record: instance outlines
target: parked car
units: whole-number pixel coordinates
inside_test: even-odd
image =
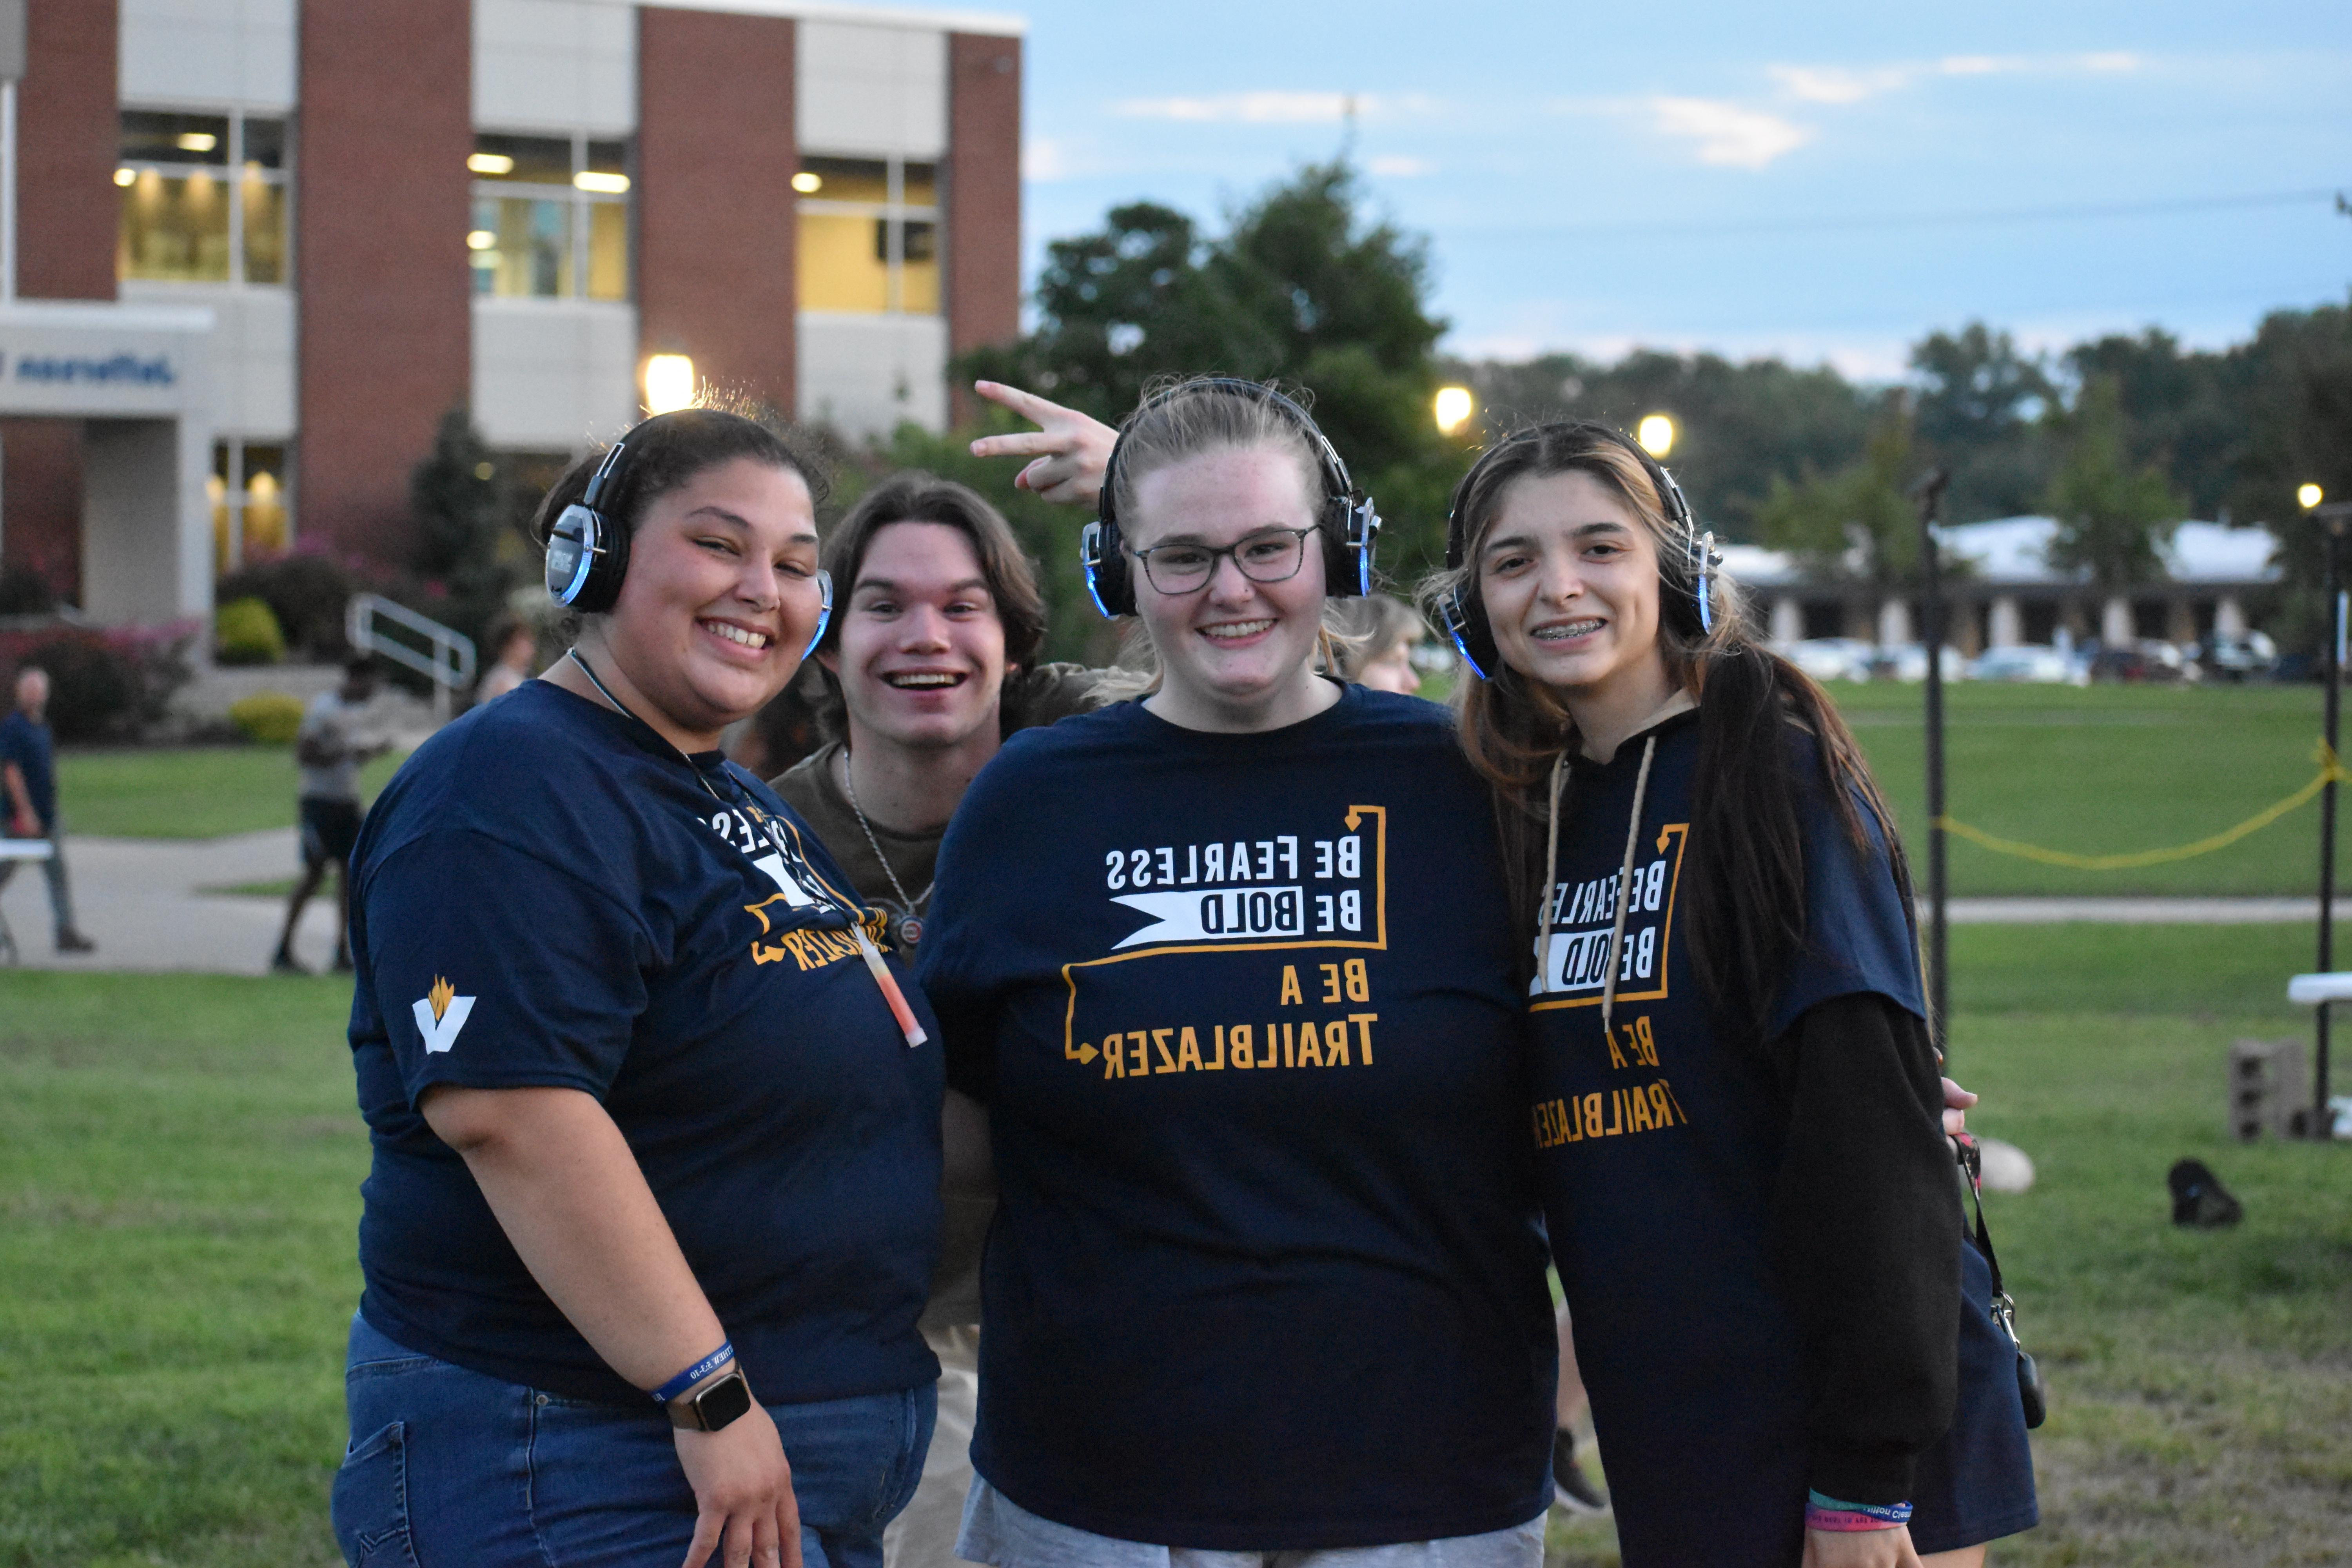
[[[2088,668],[2067,652],[2047,645],[2022,645],[1989,649],[1969,664],[1968,679],[1982,681],[2084,685],[2089,681]]]
[[[1927,677],[1927,657],[1926,646],[1920,644],[1882,646],[1874,650],[1871,663],[1872,678],[1906,682],[1923,682]],[[1956,648],[1947,645],[1942,650],[1940,662],[1943,678],[1948,680],[1969,679],[1968,662]]]
[[[2190,657],[2210,676],[2235,682],[2276,679],[2281,660],[2274,642],[2265,633],[2252,631],[2237,637],[2212,637],[2200,647],[2190,649]]]
[[[1839,680],[1861,681],[1870,679],[1874,646],[1858,639],[1838,637],[1806,639],[1779,646],[1776,650],[1811,678],[1820,681]]]
[[[2177,645],[2158,639],[2143,639],[2110,647],[2086,643],[2091,679],[2140,683],[2187,683],[2200,680],[2202,671]]]

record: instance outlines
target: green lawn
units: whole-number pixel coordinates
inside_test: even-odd
[[[2056,688],[1961,683],[1949,689],[1949,809],[1956,817],[2000,837],[2090,855],[2186,844],[2219,832],[2294,791],[2313,775],[2322,695],[2317,686]],[[291,824],[296,781],[290,749],[214,746],[184,750],[67,752],[61,763],[61,788],[68,826],[80,833],[194,838]],[[2228,849],[2189,861],[2131,871],[2095,872],[2040,866],[1953,840],[1950,863],[1955,894],[2311,894],[2315,885],[2319,807],[2313,803]],[[1839,684],[1832,689],[1888,791],[1916,858],[1925,820],[1920,686]],[[390,777],[397,760],[387,756],[369,765],[362,784],[370,795]]]
[[[332,982],[0,972],[0,1359],[12,1397],[0,1406],[0,1565],[331,1563],[324,1502],[341,1437],[341,1340],[358,1289],[352,1235],[366,1154],[341,1038],[348,989]],[[1975,1124],[2027,1148],[2041,1168],[2034,1192],[1994,1200],[1990,1212],[2029,1342],[2044,1359],[2053,1415],[2037,1440],[2046,1524],[1995,1555],[2000,1564],[2242,1564],[2341,1561],[2352,1494],[2352,1353],[2341,1327],[2352,1310],[2352,1148],[2233,1144],[2222,1137],[2222,1062],[2233,1036],[2302,1034],[2308,1020],[2283,1003],[2281,977],[2307,962],[2305,928],[1963,927],[1954,931],[1955,1070],[1988,1099]],[[2239,1230],[2189,1234],[2168,1226],[2164,1169],[2183,1153],[2206,1158],[2247,1203]],[[1557,1532],[1559,1564],[1613,1562],[1605,1525]]]
[[[63,814],[69,831],[81,834],[166,838],[197,838],[293,826],[299,776],[290,747],[249,745],[145,749],[68,750],[59,755],[59,792]],[[369,799],[390,779],[401,758],[389,754],[366,764],[362,773],[362,793]]]
[[[2315,773],[2323,692],[2317,685],[2182,687],[2102,685],[2086,689],[1963,683],[1948,689],[1948,811],[1956,818],[2000,837],[2082,854],[2102,855],[2185,844],[2219,833],[2297,789]],[[2315,891],[2319,808],[2315,802],[2228,848],[2193,860],[2137,870],[2097,872],[2042,866],[1952,839],[1949,864],[1954,894],[2311,894]],[[1924,736],[1921,686],[1839,684],[1831,688],[1888,791],[1924,881]]]

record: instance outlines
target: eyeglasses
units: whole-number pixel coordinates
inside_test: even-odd
[[[1268,529],[1255,533],[1229,547],[1214,548],[1193,542],[1172,542],[1130,552],[1141,564],[1153,588],[1163,595],[1181,595],[1199,591],[1212,580],[1219,558],[1231,558],[1243,576],[1255,584],[1268,584],[1288,580],[1299,573],[1305,558],[1305,541],[1318,531],[1312,527],[1297,529]]]

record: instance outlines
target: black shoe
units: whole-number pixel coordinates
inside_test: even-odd
[[[312,973],[295,959],[289,952],[281,949],[273,955],[268,970],[272,974],[307,976]]]
[[[1577,1440],[1570,1429],[1556,1429],[1552,1456],[1552,1472],[1557,1489],[1557,1502],[1570,1512],[1597,1515],[1608,1512],[1608,1500],[1580,1465],[1576,1457]]]
[[[77,931],[68,930],[58,934],[55,944],[56,952],[60,954],[78,954],[95,952],[95,943]]]
[[[2241,1223],[2243,1207],[2206,1165],[2193,1158],[2178,1161],[2168,1171],[2168,1181],[2173,1199],[2172,1222],[2177,1226],[2203,1228],[2225,1227]]]

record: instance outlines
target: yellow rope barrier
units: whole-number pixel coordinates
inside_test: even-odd
[[[1934,825],[1989,850],[2044,864],[2086,870],[2121,870],[2185,860],[2221,849],[2270,825],[2314,799],[2329,782],[2352,782],[2352,775],[2323,741],[2313,752],[2320,771],[2298,791],[2225,831],[2188,845],[2125,854],[2087,856],[2055,850],[1996,837],[1947,816],[1935,819]]]

